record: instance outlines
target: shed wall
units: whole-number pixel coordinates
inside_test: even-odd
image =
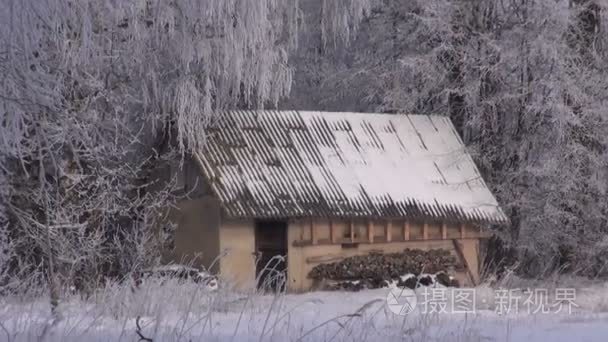
[[[174,250],[164,254],[165,262],[192,263],[192,265],[198,267],[202,266],[208,268],[219,253],[219,248],[220,206],[219,202],[216,198],[209,196],[200,198],[187,200],[179,202],[176,208],[172,209],[169,214],[169,220],[177,225],[174,241]]]
[[[456,277],[462,285],[468,285],[479,280],[479,238],[484,236],[475,227],[456,224],[426,224],[413,222],[406,225],[405,221],[393,221],[379,220],[374,222],[364,221],[353,223],[347,220],[307,219],[308,220],[290,220],[287,233],[288,245],[288,290],[293,291],[305,291],[313,288],[313,281],[307,277],[312,268],[322,263],[338,261],[346,257],[367,254],[374,251],[388,253],[399,252],[406,248],[427,250],[432,249],[445,249],[451,251],[456,257],[460,258],[454,246],[456,240],[472,274],[457,272]],[[178,226],[175,242],[175,252],[169,256],[174,260],[187,259],[199,255],[197,259],[203,265],[207,267],[221,254],[216,271],[226,282],[241,290],[248,290],[255,287],[256,272],[255,257],[255,220],[221,220],[219,204],[215,199],[207,197],[179,203],[179,210],[172,213]],[[358,243],[342,245],[348,239],[355,239]],[[349,230],[351,226],[353,231],[351,237]]]

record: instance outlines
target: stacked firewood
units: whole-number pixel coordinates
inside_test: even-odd
[[[406,249],[401,253],[372,253],[365,255],[349,257],[336,262],[316,265],[311,271],[308,276],[318,284],[324,284],[322,288],[331,289],[358,290],[364,288],[378,288],[387,286],[392,283],[411,288],[421,284],[436,282],[442,283],[447,286],[452,284],[446,272],[450,269],[457,269],[461,267],[455,257],[447,250],[437,249],[425,251],[417,249]],[[404,274],[409,276],[404,278]]]

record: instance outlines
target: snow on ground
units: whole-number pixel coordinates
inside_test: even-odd
[[[527,314],[524,309],[517,313],[498,315],[492,302],[480,302],[474,313],[461,314],[447,313],[422,313],[420,307],[405,316],[394,315],[385,303],[390,289],[369,290],[357,292],[317,292],[281,295],[240,294],[230,291],[206,293],[189,285],[160,284],[133,293],[125,288],[109,288],[86,300],[73,297],[65,300],[60,307],[61,318],[54,323],[46,302],[39,300],[19,300],[8,298],[0,299],[0,341],[139,341],[136,325],[136,317],[140,316],[141,335],[157,341],[424,341],[605,341],[608,334],[608,315],[606,303],[606,285],[580,292],[577,301],[578,308],[571,313]],[[480,298],[492,290],[479,288]]]

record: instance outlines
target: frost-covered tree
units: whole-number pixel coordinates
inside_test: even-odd
[[[328,109],[439,114],[450,116],[465,141],[474,152],[485,176],[511,220],[511,225],[499,234],[516,248],[524,269],[532,274],[566,264],[592,274],[605,273],[606,222],[608,203],[606,196],[608,93],[608,67],[605,2],[589,0],[478,0],[442,0],[420,1],[379,0],[375,2],[350,49],[339,53],[308,49],[298,64],[294,97],[286,104],[315,109]],[[306,94],[310,99],[297,98],[299,93]]]
[[[11,246],[11,260],[0,267],[10,269],[13,275],[36,274],[42,269],[57,292],[56,283],[65,277],[77,282],[80,274],[90,280],[102,275],[121,275],[139,265],[154,262],[157,240],[152,228],[163,221],[162,211],[176,200],[170,184],[159,186],[151,175],[158,165],[192,149],[201,148],[205,141],[205,128],[215,112],[226,109],[275,106],[280,98],[289,95],[293,74],[288,55],[296,45],[302,12],[298,0],[46,0],[0,0],[0,194],[0,226]],[[325,1],[324,34],[325,40],[349,42],[368,3],[363,0]]]

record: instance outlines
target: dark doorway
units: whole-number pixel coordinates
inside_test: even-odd
[[[287,249],[287,222],[278,220],[260,220],[255,222],[255,241],[257,257],[256,264],[256,276],[258,289],[269,291],[283,291],[286,285]]]

